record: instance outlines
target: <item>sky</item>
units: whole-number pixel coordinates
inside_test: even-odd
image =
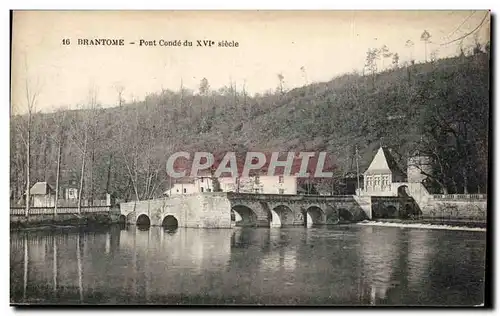
[[[197,90],[202,78],[207,78],[212,89],[218,89],[233,82],[239,91],[244,87],[251,94],[264,92],[277,86],[279,73],[283,74],[286,89],[292,89],[307,83],[327,81],[339,75],[356,70],[360,71],[364,64],[367,50],[387,45],[390,51],[399,53],[401,64],[412,56],[418,61],[425,60],[425,44],[419,38],[425,29],[431,36],[427,49],[427,59],[435,50],[439,58],[458,54],[457,42],[447,45],[440,45],[462,36],[477,27],[487,14],[486,21],[477,33],[479,41],[483,43],[489,40],[489,16],[487,11],[203,11],[15,11],[13,17],[12,34],[11,101],[15,113],[24,112],[26,105],[26,82],[32,92],[38,92],[36,107],[38,111],[48,112],[61,107],[72,108],[80,107],[88,101],[89,90],[95,91],[99,102],[104,106],[116,106],[118,101],[117,87],[123,87],[123,97],[126,101],[141,100],[148,94],[167,89],[178,90],[182,81],[185,88]],[[91,39],[96,38],[125,39],[125,46],[77,46],[78,39]],[[136,44],[141,40],[192,41],[193,47],[140,46]],[[237,41],[239,47],[196,47],[196,40]],[[471,45],[475,40],[472,35],[465,39],[464,46]],[[412,50],[404,46],[407,40],[415,42]],[[70,39],[70,45],[63,45],[63,39]],[[383,63],[387,66],[392,62],[388,59]]]

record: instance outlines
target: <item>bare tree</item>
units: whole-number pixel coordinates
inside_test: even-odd
[[[278,73],[277,76],[277,77],[279,81],[278,88],[277,88],[281,95],[283,95],[285,91],[284,90],[284,75],[282,73]]]
[[[30,202],[30,186],[31,178],[30,180],[31,156],[31,149],[32,129],[33,117],[36,112],[37,99],[39,95],[40,90],[40,86],[38,83],[34,85],[30,82],[29,78],[29,74],[27,61],[25,58],[25,69],[26,73],[25,84],[25,91],[24,89],[25,96],[26,124],[24,130],[22,124],[18,125],[20,130],[19,133],[24,144],[26,149],[26,160],[25,164],[26,170],[26,189],[25,193],[26,199],[25,212],[25,216],[29,216]]]
[[[124,101],[123,97],[123,93],[125,89],[125,87],[124,86],[120,84],[116,84],[115,87],[116,93],[117,91],[118,104],[119,108],[120,106],[121,108]]]
[[[304,84],[307,85],[308,85],[308,81],[307,74],[305,67],[306,66],[301,66],[300,69],[302,76],[304,79]]]
[[[97,91],[92,87],[89,91],[88,100],[88,104],[84,106],[78,111],[77,116],[73,120],[73,138],[76,145],[79,149],[81,153],[81,170],[78,197],[78,214],[81,214],[82,198],[86,166],[86,160],[88,152],[89,135],[91,131],[92,124],[95,124],[96,114],[98,106],[97,101]]]
[[[140,145],[139,132],[139,128],[140,124],[139,119],[138,107],[134,106],[121,114],[118,119],[119,121],[117,136],[118,137],[117,142],[122,145],[118,147],[126,169],[129,183],[132,187],[135,195],[136,200],[140,200],[137,181],[138,175],[137,167],[138,163],[138,157],[140,152],[139,143]],[[129,112],[134,111],[133,114]]]
[[[66,118],[67,112],[65,109],[59,109],[55,114],[52,122],[55,126],[56,130],[55,134],[50,138],[55,142],[57,146],[57,150],[56,179],[55,196],[54,211],[54,215],[58,214],[57,213],[59,195],[60,183],[60,176],[61,166],[62,152],[63,144],[65,140],[64,123]]]
[[[408,49],[409,53],[409,60],[410,64],[414,64],[414,60],[413,53],[414,42],[410,40],[407,40],[405,44],[405,47]]]
[[[367,68],[371,75],[372,79],[372,87],[375,88],[375,83],[377,68],[377,61],[380,57],[380,52],[379,50],[375,48],[376,49],[368,49],[366,57],[366,61],[365,68]]]

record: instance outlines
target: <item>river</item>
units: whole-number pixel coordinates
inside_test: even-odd
[[[483,303],[484,285],[486,232],[480,231],[368,226],[352,224],[315,228],[293,227],[289,228],[179,229],[171,231],[158,227],[140,229],[134,226],[80,230],[66,229],[46,231],[32,230],[11,232],[10,276],[11,303],[77,304],[224,304],[377,305],[475,305]]]

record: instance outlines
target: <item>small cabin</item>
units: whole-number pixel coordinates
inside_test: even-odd
[[[30,190],[30,196],[32,200],[32,207],[54,207],[55,203],[55,190],[46,182],[36,182]]]

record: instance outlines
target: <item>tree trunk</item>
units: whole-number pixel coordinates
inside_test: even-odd
[[[92,145],[91,161],[90,168],[90,201],[89,205],[92,205],[93,207],[94,197],[94,184],[93,173],[95,158],[95,154],[94,145]]]
[[[443,194],[448,194],[448,190],[446,186],[442,184],[440,184],[441,186],[441,188],[443,192]]]
[[[425,47],[425,62],[427,62],[427,41],[426,40],[424,45]]]
[[[468,179],[467,170],[465,167],[462,171],[463,175],[463,194],[468,194]]]
[[[86,158],[87,139],[87,135],[85,135],[83,152],[82,155],[82,160],[81,173],[79,190],[78,199],[78,214],[81,214],[81,203],[83,187],[84,179],[85,166]]]
[[[62,140],[60,140],[58,146],[57,166],[56,175],[56,179],[55,198],[54,211],[54,215],[57,215],[58,200],[59,194],[59,188],[60,174],[61,154]]]
[[[26,160],[27,158],[26,165],[26,197],[25,216],[28,217],[30,208],[30,150],[31,128],[31,113],[28,113],[28,117],[27,136],[27,144],[26,142],[27,149]]]
[[[111,176],[111,168],[112,154],[110,154],[108,162],[108,169],[106,185],[106,193],[109,193],[110,180]]]

